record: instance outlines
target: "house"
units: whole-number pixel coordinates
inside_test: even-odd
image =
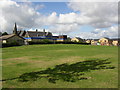
[[[57,39],[55,40],[58,41],[63,42],[67,40],[67,35],[59,35]]]
[[[70,40],[73,42],[84,42],[84,40],[83,39],[78,37],[75,37]]]
[[[119,46],[120,44],[120,40],[119,42],[120,38],[116,38],[118,39],[112,39],[112,44],[115,46]]]
[[[15,34],[11,34],[9,35],[5,35],[0,37],[0,42],[4,44],[15,44],[16,43],[20,45],[24,45],[24,38],[21,37]]]
[[[0,37],[0,43],[4,44],[8,44],[12,45],[16,44],[20,45],[24,45],[24,41],[25,39],[17,34],[17,26],[15,22],[14,31],[13,29],[13,34],[5,35]]]
[[[27,40],[25,41],[32,41],[37,42],[45,39],[52,40],[51,37],[52,39],[52,33],[50,32],[45,32],[45,28],[42,33],[40,30],[39,32],[36,28],[36,31],[18,31],[18,35],[23,37]]]
[[[98,39],[94,39],[92,40],[91,41],[91,45],[99,45],[98,41],[100,40]]]
[[[107,45],[108,46],[112,45],[112,41],[114,41],[106,37],[103,38],[99,39],[99,43],[102,45]]]
[[[91,40],[93,39],[86,39],[85,42],[87,43],[91,43]]]

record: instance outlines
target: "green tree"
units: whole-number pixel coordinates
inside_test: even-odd
[[[3,35],[1,36],[8,35],[8,34],[9,33],[5,32],[1,34]]]

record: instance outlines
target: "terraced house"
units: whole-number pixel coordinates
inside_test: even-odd
[[[40,41],[44,39],[52,40],[52,33],[50,32],[45,32],[45,28],[43,31],[44,32],[41,32],[36,29],[36,31],[18,31],[18,35],[24,37],[25,40],[28,41],[32,41],[36,42]]]
[[[113,46],[111,45],[118,46],[120,45],[119,41],[120,39],[118,38],[112,39],[104,37],[104,38],[99,39],[100,44],[102,45]]]
[[[43,31],[38,31],[36,28],[36,31],[24,31],[26,30],[22,31],[23,30],[17,31],[17,35],[23,37],[25,40],[25,42],[30,42],[30,41],[34,42],[38,42],[42,41],[46,39],[50,41],[54,41],[52,42],[56,41],[63,42],[66,40],[67,40],[67,35],[63,35],[53,36],[51,32],[46,32],[44,28]]]

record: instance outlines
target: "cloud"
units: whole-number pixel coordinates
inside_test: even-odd
[[[21,3],[19,4],[13,1],[7,0],[3,0],[5,1],[1,1],[0,4],[0,10],[2,14],[0,14],[0,20],[2,20],[2,22],[1,22],[3,26],[1,27],[0,28],[2,31],[6,31],[11,32],[14,24],[16,21],[18,25],[18,27],[27,28],[31,28],[35,26],[36,26],[35,20],[39,17],[41,16],[39,12],[37,12],[32,6],[31,8],[31,4],[30,2],[21,4]]]
[[[78,27],[80,27],[75,23],[73,24],[63,24],[59,25],[61,24],[57,24],[55,25],[50,27],[50,31],[54,32],[53,33],[57,32],[58,33],[66,34],[72,32],[73,32],[79,29]]]
[[[59,15],[59,19],[58,23],[65,24],[69,24],[77,22],[76,21],[77,14],[73,12],[65,14],[61,14]]]
[[[96,29],[90,32],[81,32],[78,34],[76,35],[82,38],[86,38],[86,39],[90,38],[88,39],[97,38],[107,37],[112,38],[118,38],[118,26],[112,26],[106,30],[104,29],[105,30],[100,29]]]
[[[35,6],[35,10],[37,10],[41,9],[45,7],[42,3],[41,5],[37,5]]]
[[[80,13],[79,18],[77,20],[78,23],[82,23],[82,21],[87,21],[83,23],[85,24],[89,24],[93,26],[94,27],[99,28],[103,28],[112,26],[112,24],[117,24],[118,22],[118,3],[116,2],[74,2],[75,0],[70,0],[73,1],[73,2],[70,2],[68,4],[69,7],[75,11],[79,11]]]

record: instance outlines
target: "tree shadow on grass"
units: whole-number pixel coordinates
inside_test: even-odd
[[[76,82],[78,80],[84,80],[88,79],[88,77],[84,77],[82,76],[86,73],[84,72],[89,72],[94,70],[109,69],[114,69],[115,67],[110,65],[111,62],[107,60],[110,60],[108,59],[103,60],[97,59],[93,60],[89,60],[75,63],[71,64],[63,63],[65,64],[56,65],[56,66],[52,68],[48,68],[45,70],[35,72],[25,73],[16,78],[11,79],[12,80],[14,79],[18,79],[18,81],[23,82],[31,81],[35,81],[42,78],[45,78],[49,81],[47,82],[56,83],[57,80],[61,80],[69,82]],[[6,80],[10,80],[10,79],[6,79]]]

